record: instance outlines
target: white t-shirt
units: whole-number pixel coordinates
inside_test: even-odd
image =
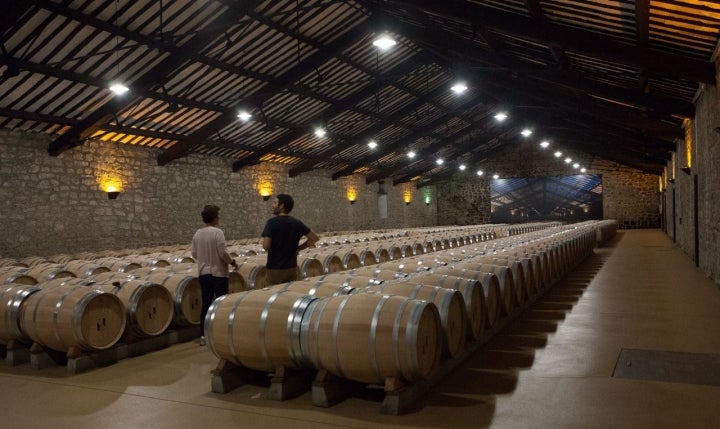
[[[197,230],[192,241],[192,256],[196,261],[198,268],[198,276],[209,274],[216,277],[228,277],[229,270],[227,265],[233,260],[227,251],[226,242],[223,231],[217,227],[211,226],[206,226]]]

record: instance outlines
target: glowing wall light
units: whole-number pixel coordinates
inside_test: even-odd
[[[347,193],[346,194],[347,198],[350,203],[350,204],[354,204],[356,202],[357,198],[357,189],[351,187],[347,189]]]
[[[111,175],[103,175],[100,180],[100,189],[108,194],[108,199],[116,199],[119,195],[123,188],[123,184],[122,180],[119,176]]]
[[[265,201],[269,200],[273,193],[273,185],[271,182],[267,181],[262,181],[258,186],[258,192],[263,199]]]

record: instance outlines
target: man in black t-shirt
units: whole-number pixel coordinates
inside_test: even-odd
[[[262,233],[263,241],[263,247],[268,253],[266,265],[266,277],[265,282],[267,286],[297,280],[299,276],[298,272],[297,257],[298,252],[315,244],[320,238],[301,221],[289,215],[294,205],[292,197],[286,194],[278,194],[272,211],[275,216],[267,221]],[[302,236],[306,236],[306,241],[300,245],[299,242]]]

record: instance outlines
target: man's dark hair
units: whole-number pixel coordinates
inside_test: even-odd
[[[292,197],[290,195],[286,194],[278,194],[276,197],[280,203],[282,203],[284,207],[284,211],[287,215],[288,214],[290,213],[294,206],[294,201]]]
[[[219,215],[220,208],[215,205],[205,205],[203,210],[201,214],[203,221],[206,224],[212,223]]]

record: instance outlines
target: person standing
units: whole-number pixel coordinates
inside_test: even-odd
[[[298,252],[315,244],[319,238],[315,233],[300,220],[289,215],[294,206],[294,200],[289,194],[278,194],[273,209],[274,217],[269,219],[266,223],[262,233],[263,243],[263,248],[268,252],[266,266],[266,286],[298,280],[299,275],[298,271],[297,256]],[[300,245],[300,240],[304,235],[307,239]]]
[[[197,264],[202,296],[202,304],[200,324],[201,332],[200,345],[205,345],[204,324],[206,315],[214,299],[228,293],[229,289],[228,277],[229,273],[228,264],[237,267],[236,261],[228,254],[224,232],[218,227],[219,221],[219,207],[214,205],[205,205],[201,215],[205,226],[195,232],[192,242],[191,253]]]

